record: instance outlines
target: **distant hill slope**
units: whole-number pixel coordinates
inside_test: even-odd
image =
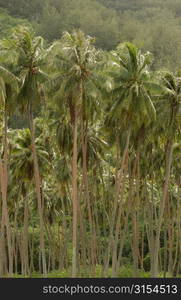
[[[154,54],[154,68],[167,67],[173,70],[181,67],[180,51],[181,47],[181,0],[101,0],[5,0],[0,0],[0,7],[7,10],[13,19],[11,20],[6,18],[7,22],[1,21],[0,34],[2,35],[9,21],[11,27],[14,18],[24,18],[30,21],[37,33],[41,35],[50,42],[60,37],[63,31],[70,31],[74,28],[81,28],[85,33],[96,37],[96,42],[97,46],[107,50],[113,49],[120,42],[128,40],[134,43],[146,51],[148,50]]]
[[[17,26],[18,25],[29,25],[30,27],[30,23],[27,20],[13,17],[9,15],[6,11],[0,8],[0,39],[1,39],[5,37],[10,33],[11,29]]]
[[[161,9],[166,8],[172,11],[178,15],[181,16],[181,1],[179,0],[96,0],[105,6],[109,8],[115,9],[118,11],[123,11],[130,10],[134,11],[141,10],[145,10],[145,8],[152,8]]]

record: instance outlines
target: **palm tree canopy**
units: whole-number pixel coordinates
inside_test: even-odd
[[[161,130],[165,135],[165,130],[169,136],[170,136],[174,137],[176,133],[178,133],[181,129],[181,118],[180,120],[181,114],[181,78],[174,74],[170,72],[166,71],[161,73],[161,82],[164,88],[163,92],[160,96],[160,100],[156,102],[156,106],[159,116],[159,123],[156,130]]]
[[[16,133],[13,131],[10,132],[11,156],[11,169],[15,171],[13,171],[15,177],[18,178],[22,178],[24,182],[25,181],[30,181],[33,179],[34,173],[34,166],[33,161],[32,146],[30,130],[28,129],[19,129]],[[49,166],[50,166],[49,161],[49,154],[45,151],[44,146],[42,142],[38,137],[35,141],[36,145],[37,153],[38,158],[41,171],[42,174],[45,174]]]
[[[11,50],[14,54],[14,63],[16,66],[16,73],[19,77],[20,81],[20,90],[17,99],[19,103],[20,107],[23,111],[27,109],[30,102],[32,106],[36,106],[40,103],[41,97],[41,85],[49,78],[47,74],[41,70],[45,63],[45,58],[47,54],[46,50],[44,46],[44,41],[42,37],[36,37],[33,31],[25,27],[18,27],[15,31],[13,35],[13,39],[6,41],[4,47],[6,51]]]
[[[89,36],[85,36],[83,32],[78,29],[71,34],[67,32],[64,33],[61,41],[55,43],[54,47],[51,48],[56,58],[55,59],[56,68],[55,69],[55,78],[53,81],[53,85],[52,89],[54,94],[56,91],[56,99],[58,103],[58,106],[62,107],[65,103],[70,108],[71,121],[73,120],[74,110],[74,106],[81,107],[81,113],[83,118],[85,119],[89,116],[93,117],[97,110],[99,106],[99,102],[101,97],[101,93],[99,87],[99,79],[100,75],[96,69],[96,65],[100,60],[100,51],[96,50],[93,44],[95,40]],[[80,98],[80,84],[82,84],[81,94]]]
[[[150,53],[142,54],[140,50],[134,45],[130,43],[125,43],[119,45],[116,51],[112,52],[112,63],[116,71],[115,80],[115,87],[113,91],[113,103],[110,116],[114,118],[121,119],[122,124],[127,127],[136,125],[139,127],[144,124],[146,125],[155,120],[156,116],[156,111],[151,98],[151,90],[152,86],[157,85],[151,82],[151,77],[149,71],[149,67],[152,61]]]
[[[12,109],[12,105],[16,96],[17,96],[19,85],[19,81],[17,77],[11,72],[7,70],[7,69],[1,66],[0,67],[0,106],[6,106],[6,108],[9,112],[10,109]]]

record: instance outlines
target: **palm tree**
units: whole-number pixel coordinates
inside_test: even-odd
[[[57,88],[58,92],[57,94],[59,98],[65,100],[61,105],[65,105],[69,107],[69,114],[72,127],[72,139],[73,143],[72,150],[72,192],[73,214],[73,246],[72,269],[72,276],[75,277],[77,273],[77,221],[78,201],[77,197],[78,190],[77,183],[78,173],[77,160],[78,154],[77,145],[79,121],[80,120],[82,136],[82,145],[84,145],[84,134],[88,118],[88,107],[93,99],[96,100],[96,90],[97,78],[93,70],[94,69],[98,53],[92,44],[94,40],[90,37],[85,37],[83,33],[79,30],[69,34],[67,31],[62,38],[62,43],[57,56],[62,71],[59,71]],[[85,155],[85,150],[84,153],[84,183],[87,187],[85,176],[86,176]],[[90,215],[89,213],[91,224],[91,212]]]
[[[10,108],[12,109],[14,99],[18,91],[18,79],[13,74],[3,67],[0,66],[0,105],[2,108],[4,119],[3,124],[4,122],[3,139],[2,145],[3,147],[2,151],[3,153],[3,160],[0,154],[0,182],[2,198],[2,209],[1,232],[1,247],[3,247],[4,240],[4,227],[6,228],[7,238],[8,251],[9,269],[10,276],[13,272],[13,262],[11,244],[11,232],[10,228],[8,211],[7,200],[8,176],[8,143],[7,139],[8,125],[8,115],[10,112]],[[0,274],[4,273],[3,272],[2,265],[1,266]],[[4,249],[2,248],[0,252],[4,254]],[[4,263],[4,259],[1,259],[2,264]]]
[[[178,130],[180,130],[180,124],[179,119],[181,103],[181,78],[169,72],[165,72],[162,77],[161,80],[164,89],[164,93],[160,97],[160,99],[157,104],[157,108],[159,116],[159,123],[156,130],[164,136],[165,142],[165,174],[163,188],[163,193],[160,204],[160,212],[158,222],[158,226],[156,234],[152,258],[151,273],[152,277],[158,277],[158,258],[160,242],[160,236],[163,219],[170,181],[170,176],[172,164],[173,157],[174,141],[177,134]]]
[[[12,131],[11,136],[11,164],[12,176],[14,180],[21,182],[21,190],[23,198],[24,204],[24,219],[23,240],[23,244],[22,248],[23,258],[22,265],[23,275],[27,275],[29,271],[29,265],[28,260],[29,262],[28,241],[28,225],[29,217],[28,212],[29,208],[28,201],[28,194],[30,190],[29,187],[33,181],[34,173],[34,164],[32,151],[32,147],[31,134],[29,129],[18,129],[20,130]],[[39,163],[39,167],[43,178],[49,166],[49,154],[44,150],[43,143],[40,135],[35,140],[36,150]]]
[[[36,191],[38,202],[38,209],[40,225],[40,244],[42,263],[44,277],[47,275],[46,258],[45,252],[44,235],[44,228],[43,215],[42,202],[41,181],[39,167],[39,165],[35,143],[35,129],[33,113],[39,107],[42,100],[42,92],[43,84],[49,77],[40,69],[45,62],[47,52],[44,48],[44,40],[40,37],[35,37],[34,33],[30,30],[26,28],[22,27],[16,30],[12,47],[15,51],[17,55],[17,70],[21,82],[20,87],[20,91],[17,98],[17,102],[19,107],[22,112],[27,112],[29,124],[30,132],[31,132],[32,150],[34,166],[34,175]]]
[[[151,57],[149,53],[143,54],[141,52],[136,46],[130,43],[126,43],[119,45],[116,51],[112,52],[112,62],[109,64],[113,66],[111,70],[115,79],[115,87],[112,93],[113,101],[107,122],[107,126],[114,124],[126,133],[125,146],[123,152],[121,163],[117,176],[115,186],[115,195],[112,218],[110,233],[110,243],[108,249],[107,267],[108,266],[110,249],[113,238],[113,232],[120,190],[122,183],[126,160],[128,154],[131,134],[134,128],[139,129],[143,126],[147,126],[151,122],[155,120],[156,112],[151,99],[150,88],[154,85],[151,81],[149,70],[149,66],[151,63]],[[115,276],[115,271],[117,252],[117,241],[113,247],[113,276]]]

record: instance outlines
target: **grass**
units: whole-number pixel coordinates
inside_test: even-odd
[[[120,278],[134,278],[134,274],[133,269],[131,265],[128,264],[122,267],[121,267],[117,277]],[[71,278],[71,269],[66,269],[68,270],[55,270],[48,273],[48,278]],[[13,278],[41,278],[43,277],[42,274],[38,273],[34,272],[36,273],[33,273],[29,276],[25,276],[17,274],[15,274],[14,273]],[[87,269],[81,269],[79,273],[78,279],[79,278],[90,278],[92,277],[89,270]],[[97,265],[96,268],[94,278],[102,278],[102,267],[99,265]],[[139,278],[150,278],[150,272],[146,272],[143,270],[139,270],[138,275]],[[107,277],[110,278],[111,276],[111,268],[109,268],[108,271]],[[163,273],[159,273],[159,278],[163,278]],[[171,278],[171,275],[167,273],[166,276],[167,278]],[[181,276],[178,276],[178,278],[181,278]]]

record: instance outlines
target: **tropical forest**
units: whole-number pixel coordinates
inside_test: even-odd
[[[181,277],[181,55],[181,0],[0,0],[0,278],[31,278],[52,277],[63,278],[75,277],[82,278],[136,278],[140,277],[152,278]]]

